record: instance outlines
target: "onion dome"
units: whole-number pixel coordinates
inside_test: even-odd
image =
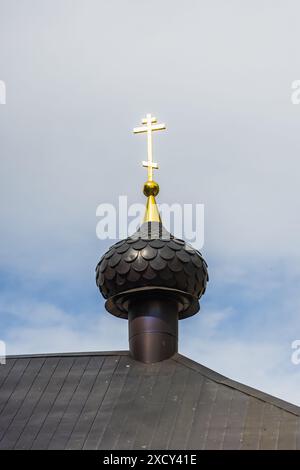
[[[185,318],[199,312],[199,298],[204,294],[208,278],[207,265],[200,252],[196,250],[190,245],[167,232],[161,222],[149,221],[143,223],[137,232],[131,236],[113,245],[101,258],[96,268],[96,282],[103,296],[107,300],[105,305],[107,310],[118,317],[127,318],[128,312],[128,301],[130,297],[140,291],[165,291],[175,295],[180,301],[179,319]]]

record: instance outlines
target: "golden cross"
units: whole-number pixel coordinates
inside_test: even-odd
[[[152,147],[152,131],[157,131],[166,129],[165,124],[157,124],[157,119],[151,116],[151,114],[147,114],[146,118],[142,119],[142,124],[145,126],[133,128],[133,131],[135,134],[140,133],[147,133],[147,142],[148,158],[147,162],[143,160],[143,166],[148,168],[148,181],[153,181],[153,169],[158,169],[158,164],[153,162]]]

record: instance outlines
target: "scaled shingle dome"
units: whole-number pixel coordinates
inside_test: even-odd
[[[101,258],[96,268],[96,282],[104,298],[108,300],[105,307],[115,315],[127,318],[126,305],[124,301],[124,293],[128,294],[142,290],[167,290],[182,294],[183,307],[179,317],[183,318],[195,314],[199,309],[198,299],[204,294],[208,278],[207,265],[200,252],[182,240],[178,239],[165,230],[161,222],[147,222],[142,225],[136,233],[126,239],[116,243]]]

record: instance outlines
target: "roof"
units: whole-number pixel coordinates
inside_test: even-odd
[[[241,449],[300,449],[300,408],[229,379],[179,354],[162,362],[149,365],[134,361],[126,350],[117,352],[56,354],[21,356],[10,356],[5,366],[0,366],[0,449]]]

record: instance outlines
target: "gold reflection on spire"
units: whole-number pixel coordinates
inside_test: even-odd
[[[143,191],[146,197],[148,198],[147,201],[145,214],[143,222],[161,222],[159,212],[156,204],[155,197],[159,191],[159,186],[153,179],[153,169],[158,169],[158,164],[153,162],[152,139],[152,132],[166,129],[165,124],[157,124],[157,119],[149,114],[147,114],[146,118],[142,119],[142,126],[134,128],[133,131],[135,134],[142,133],[147,133],[147,146],[148,160],[143,162],[143,166],[148,168],[148,181],[144,185]]]

